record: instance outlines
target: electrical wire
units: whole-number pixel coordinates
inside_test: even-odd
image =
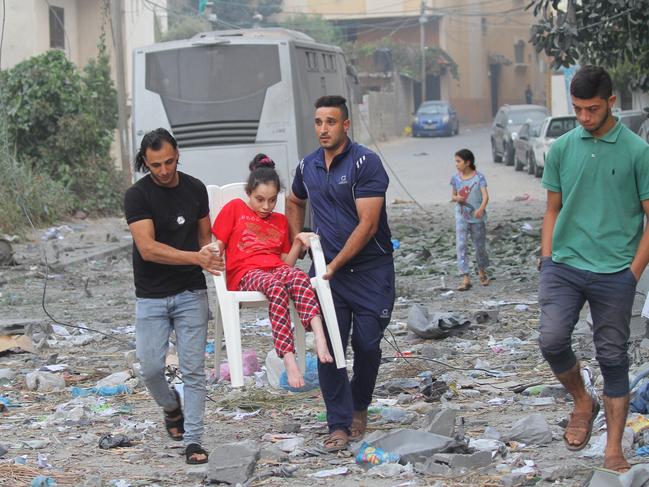
[[[2,61],[2,52],[4,36],[5,31],[6,15],[6,0],[2,0],[3,11],[3,15],[2,22],[0,29],[0,70],[2,66],[1,59]]]

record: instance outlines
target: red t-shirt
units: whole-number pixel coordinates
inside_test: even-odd
[[[239,283],[246,272],[253,269],[271,269],[286,265],[281,259],[281,254],[289,252],[291,247],[289,237],[288,221],[283,214],[273,213],[266,219],[260,218],[242,199],[234,199],[227,203],[221,210],[214,222],[212,229],[213,235],[225,244],[226,278],[228,290],[237,290]]]

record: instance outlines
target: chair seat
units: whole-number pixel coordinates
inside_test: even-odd
[[[267,300],[266,296],[262,292],[254,291],[230,291],[231,296],[238,302],[247,302],[249,303],[266,302]]]

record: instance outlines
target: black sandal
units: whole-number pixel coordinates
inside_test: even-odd
[[[195,465],[196,464],[203,464],[208,462],[208,454],[198,443],[192,443],[187,446],[185,451],[186,461],[187,464]],[[205,457],[204,459],[198,460],[192,457],[197,454],[200,455],[204,455]]]
[[[177,400],[178,406],[174,411],[164,411],[164,417],[165,427],[170,438],[175,441],[179,441],[183,440],[184,430],[184,416],[182,410],[180,397],[177,391],[173,390]],[[177,429],[179,436],[173,435],[171,429]]]

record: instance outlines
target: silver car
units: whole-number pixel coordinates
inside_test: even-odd
[[[528,172],[538,177],[542,176],[545,164],[545,158],[553,142],[557,139],[577,126],[577,118],[573,115],[549,117],[544,120],[539,132],[539,136],[534,139],[532,145],[532,157],[528,164],[530,165]]]

